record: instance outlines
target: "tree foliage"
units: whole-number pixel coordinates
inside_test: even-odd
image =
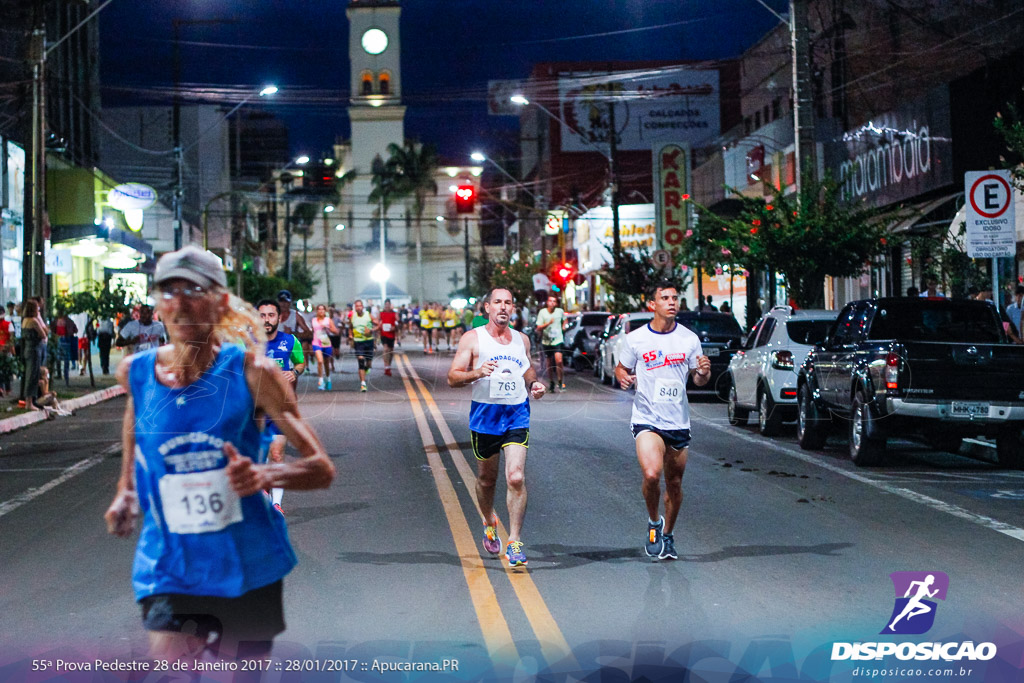
[[[1014,184],[1018,190],[1024,192],[1024,165],[1019,163],[1024,157],[1024,122],[1015,106],[1008,104],[1009,115],[1005,117],[998,113],[993,123],[996,130],[1002,137],[1011,156],[1010,160],[1003,159],[1011,168]]]
[[[616,265],[606,265],[601,272],[602,278],[610,290],[608,305],[613,314],[640,310],[644,306],[646,292],[651,284],[660,280],[666,279],[676,284],[680,291],[686,288],[693,281],[692,264],[676,256],[671,267],[663,268],[654,265],[647,250],[642,248],[637,253],[621,250]]]
[[[112,288],[99,281],[87,281],[82,290],[56,296],[53,302],[55,309],[64,309],[68,314],[86,313],[93,319],[113,318],[122,313],[127,313],[136,302],[124,287],[118,286]]]
[[[732,264],[750,270],[774,270],[782,275],[791,298],[801,307],[824,307],[824,282],[826,277],[852,277],[861,274],[868,263],[891,247],[891,238],[884,221],[872,220],[879,212],[860,203],[850,203],[843,197],[842,188],[829,174],[821,182],[805,177],[799,194],[781,195],[768,199],[738,196],[742,204],[738,219],[724,219],[699,206],[699,224],[692,233],[687,233],[688,241],[680,255],[694,264],[699,261],[706,267],[717,264]]]
[[[490,287],[501,287],[509,290],[518,304],[532,303],[534,290],[533,283],[533,275],[540,270],[539,265],[534,262],[521,259],[511,262],[511,254],[506,253],[506,258],[494,265],[490,279]]]

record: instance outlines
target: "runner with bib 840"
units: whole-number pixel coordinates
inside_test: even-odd
[[[690,440],[690,418],[686,390],[688,376],[698,386],[704,386],[711,378],[710,359],[703,354],[699,338],[675,320],[679,299],[677,288],[672,282],[661,281],[647,292],[647,304],[654,317],[650,323],[628,334],[615,374],[623,390],[636,383],[637,387],[632,411],[631,428],[635,441],[637,455],[643,474],[642,490],[649,516],[645,553],[649,556],[664,559],[677,559],[673,530],[683,500],[681,485],[687,459]],[[663,471],[665,478],[665,517],[659,515],[660,484]]]

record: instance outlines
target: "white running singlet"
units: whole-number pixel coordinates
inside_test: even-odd
[[[697,357],[703,353],[698,336],[677,322],[674,329],[665,333],[656,333],[648,324],[628,334],[619,361],[624,367],[635,371],[637,382],[631,420],[632,425],[643,424],[666,430],[690,429],[690,419],[686,388],[689,371],[697,368]]]

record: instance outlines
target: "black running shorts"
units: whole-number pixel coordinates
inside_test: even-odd
[[[221,640],[234,643],[245,641],[270,641],[285,629],[282,592],[283,582],[280,580],[266,586],[252,590],[238,597],[229,598],[184,594],[159,594],[146,597],[139,601],[141,607],[144,627],[151,631],[167,631],[183,633],[196,636],[206,641],[213,632]]]
[[[690,430],[686,429],[678,430],[669,430],[657,428],[650,425],[642,424],[631,424],[634,440],[641,432],[650,431],[660,436],[667,446],[676,450],[682,450],[688,447],[691,441]]]
[[[364,370],[369,368],[373,359],[374,349],[374,344],[373,340],[367,340],[363,341],[354,341],[354,351],[357,358],[359,368]]]
[[[564,351],[564,347],[560,344],[543,344],[542,347],[544,352],[548,358],[553,361],[555,353],[560,353]]]
[[[529,428],[524,428],[510,430],[500,435],[495,435],[471,431],[471,439],[474,455],[478,460],[485,461],[497,454],[507,445],[520,445],[529,448]]]

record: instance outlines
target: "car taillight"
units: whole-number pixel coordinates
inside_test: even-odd
[[[899,357],[895,352],[889,352],[886,359],[886,368],[885,373],[886,389],[898,390],[899,386],[898,383]]]
[[[773,352],[772,357],[772,366],[777,369],[784,370],[791,370],[794,368],[793,355],[791,351],[784,350]]]

